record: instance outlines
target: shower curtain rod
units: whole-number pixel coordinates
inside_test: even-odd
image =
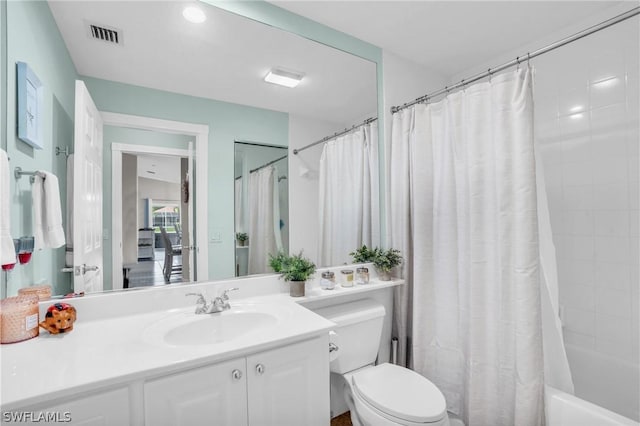
[[[359,124],[354,125],[350,128],[346,128],[342,131],[326,137],[322,139],[299,149],[294,149],[292,154],[296,155],[300,152],[316,145],[322,143],[340,136],[345,134],[357,128],[368,124],[373,122],[377,120],[377,117],[372,117],[367,119],[363,122]]]
[[[271,161],[265,164],[249,171],[252,173],[263,168],[264,168],[277,162],[288,157],[288,155],[285,155],[281,157]]]
[[[432,98],[462,87],[474,82],[492,75],[513,66],[529,60],[587,36],[621,22],[634,16],[640,14],[640,6],[635,8],[581,31],[563,39],[530,53],[523,56],[519,56],[515,59],[498,66],[494,68],[490,68],[486,71],[475,75],[467,79],[464,79],[457,83],[451,86],[445,86],[444,88],[420,97],[412,101],[399,106],[393,106],[390,111],[393,114],[419,103],[425,102]]]

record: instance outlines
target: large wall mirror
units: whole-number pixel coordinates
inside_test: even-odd
[[[102,165],[102,229],[94,231],[102,237],[102,290],[150,286],[268,272],[264,266],[251,262],[237,234],[247,233],[250,248],[255,227],[254,218],[265,216],[262,204],[251,203],[251,176],[269,172],[279,195],[267,208],[279,207],[278,218],[272,212],[273,248],[300,251],[317,261],[318,166],[322,143],[294,157],[291,151],[317,141],[378,114],[376,63],[203,2],[167,1],[52,1],[14,1],[6,3],[7,77],[7,123],[16,123],[15,62],[26,62],[42,81],[44,89],[43,117],[44,149],[37,150],[19,140],[13,125],[7,125],[7,147],[11,170],[18,165],[25,170],[46,170],[58,176],[65,229],[86,217],[87,212],[76,212],[70,194],[74,177],[67,154],[74,154],[74,131],[77,127],[75,81],[82,80],[97,109],[107,117],[103,133]],[[69,247],[64,246],[35,252],[30,262],[4,274],[2,296],[13,296],[22,287],[49,283],[55,296],[73,293],[73,272],[67,272]],[[28,178],[11,181],[12,237],[33,235],[32,188]],[[266,82],[263,78],[275,67],[304,77],[297,87],[289,88]],[[205,22],[188,22],[182,14],[186,6],[195,5],[204,12]],[[146,126],[145,118],[175,125]],[[198,265],[207,265],[207,273],[197,277]],[[114,215],[120,215],[120,228],[114,228]],[[198,188],[205,191],[206,200],[198,199]],[[114,207],[114,192],[120,201],[119,210]]]

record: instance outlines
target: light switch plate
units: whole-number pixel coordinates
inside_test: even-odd
[[[221,232],[216,230],[212,230],[210,234],[210,242],[213,243],[221,243],[222,241],[221,236]]]

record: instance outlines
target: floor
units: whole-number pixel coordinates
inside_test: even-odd
[[[141,260],[129,270],[129,288],[152,286],[159,286],[168,284],[165,280],[163,275],[164,253],[164,249],[155,249],[154,260]],[[169,283],[182,282],[182,277],[181,273],[172,273]],[[181,256],[174,256],[174,264],[181,264]]]
[[[346,412],[346,413],[332,419],[331,422],[331,426],[352,426],[352,424],[350,416],[350,412]]]

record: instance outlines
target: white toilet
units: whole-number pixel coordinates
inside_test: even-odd
[[[353,426],[391,426],[400,425],[423,426],[450,426],[444,396],[434,384],[414,371],[388,363],[374,365],[379,347],[385,313],[384,306],[370,298],[324,308],[314,309],[316,313],[337,324],[331,339],[335,345],[331,356],[330,371],[344,378],[343,385],[344,397],[351,413]]]

